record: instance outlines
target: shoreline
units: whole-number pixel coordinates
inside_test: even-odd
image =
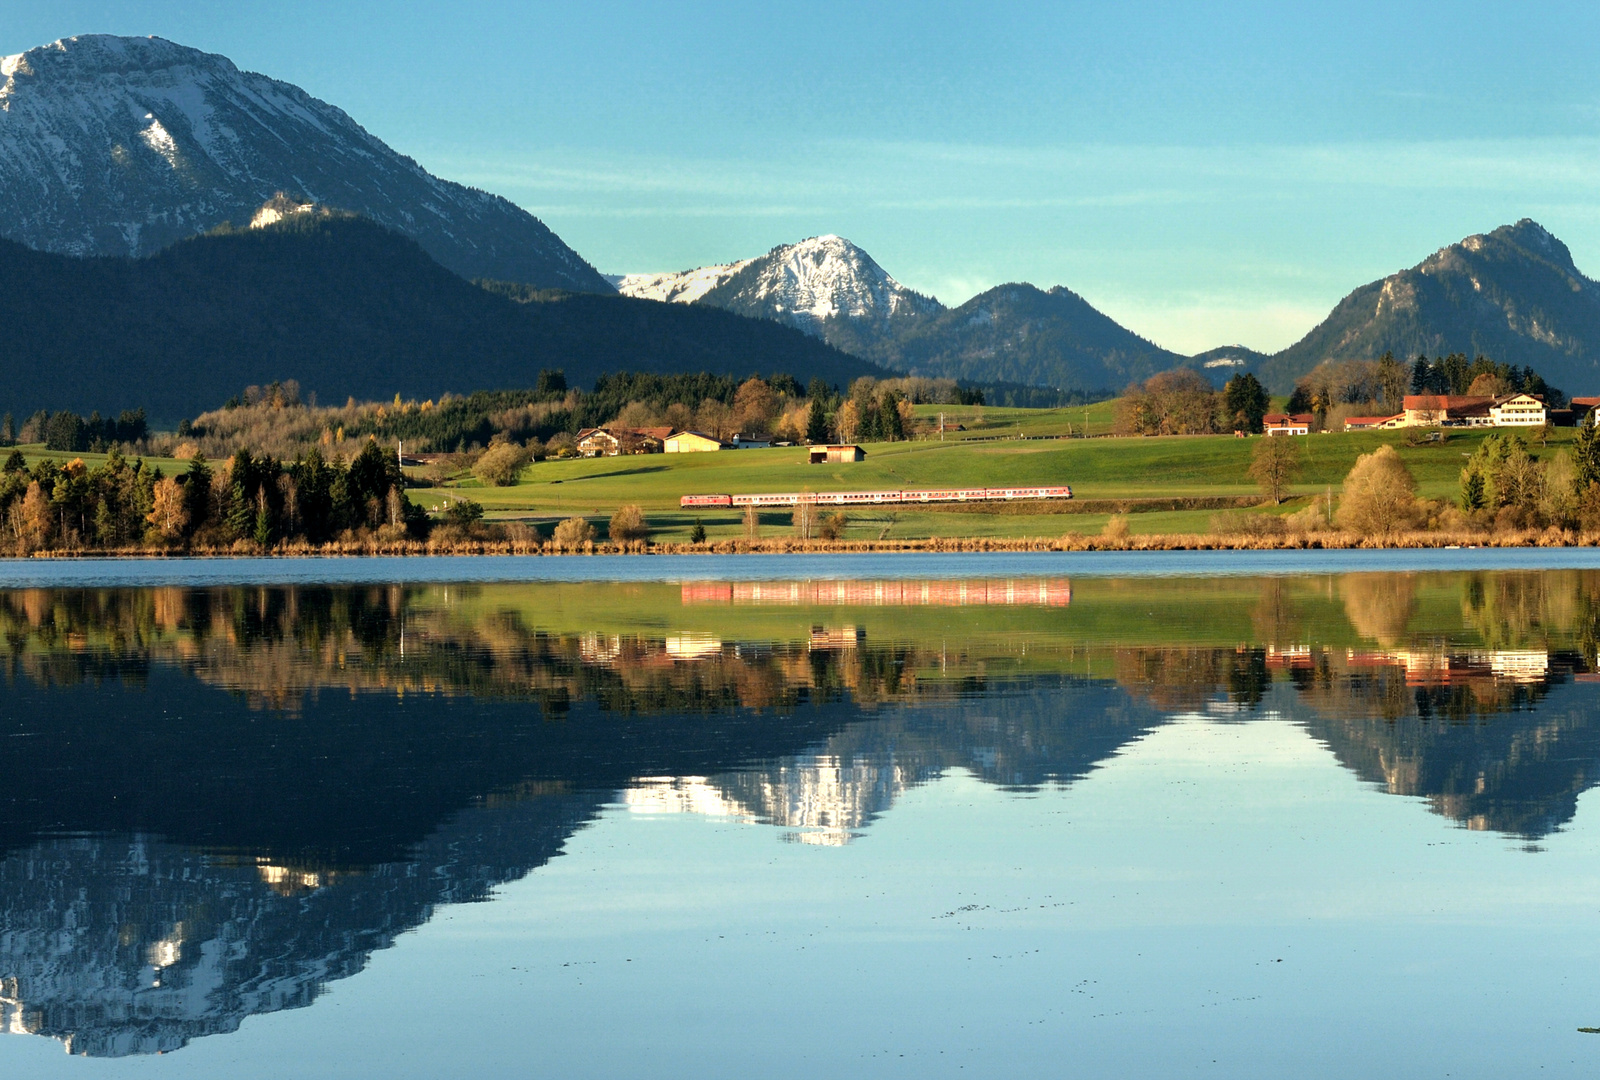
[[[88,560],[142,561],[263,559],[267,560],[468,556],[703,556],[801,554],[1112,552],[1256,551],[1583,548],[1600,546],[1600,532],[1553,529],[1490,533],[1403,532],[1371,537],[1339,532],[1271,535],[1229,534],[1156,534],[1115,537],[1071,534],[1054,537],[947,537],[825,541],[783,537],[666,543],[593,541],[571,548],[540,540],[362,541],[278,545],[268,549],[239,545],[224,549],[155,549],[145,548],[54,550],[0,556],[7,561],[48,563]]]

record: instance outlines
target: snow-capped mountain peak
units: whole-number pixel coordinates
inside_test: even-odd
[[[223,222],[244,220],[278,191],[371,218],[418,241],[435,259],[463,276],[501,278],[547,287],[609,291],[603,278],[535,218],[502,198],[435,177],[364,130],[348,114],[288,83],[240,70],[229,59],[158,38],[89,35],[61,40],[0,60],[0,234],[36,248],[69,254],[143,255]]]
[[[843,237],[828,234],[773,248],[766,256],[669,274],[631,274],[611,279],[621,292],[631,296],[680,303],[701,303],[788,322],[820,337],[844,321],[854,333],[886,334],[889,327],[944,310],[937,300],[909,290],[886,272],[867,252]]]

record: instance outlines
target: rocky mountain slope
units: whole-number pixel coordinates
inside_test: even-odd
[[[1260,363],[1263,380],[1280,392],[1291,388],[1296,378],[1324,359],[1371,359],[1390,351],[1400,358],[1460,352],[1533,367],[1552,383],[1572,393],[1594,392],[1600,385],[1600,287],[1577,269],[1565,244],[1529,218],[1443,248],[1416,266],[1363,286],[1348,295],[1304,339]]]
[[[156,421],[172,422],[218,405],[246,385],[293,378],[325,400],[437,397],[442,392],[532,386],[540,368],[564,368],[571,383],[587,385],[602,371],[707,372],[738,376],[779,371],[841,383],[887,372],[787,326],[700,306],[671,305],[595,293],[521,293],[481,288],[444,269],[410,239],[354,215],[300,212],[263,227],[189,238],[146,258],[82,258],[40,252],[0,239],[7,288],[0,289],[0,323],[11,345],[6,376],[0,383],[0,409],[21,417],[39,408],[114,411],[144,406]]]
[[[438,263],[463,276],[512,280],[546,288],[611,292],[610,284],[540,221],[503,198],[435,177],[367,132],[343,111],[287,83],[239,70],[229,59],[158,39],[93,35],[65,39],[0,60],[0,235],[40,250],[79,255],[145,255],[225,221],[241,222],[278,191],[356,212],[415,239]]]

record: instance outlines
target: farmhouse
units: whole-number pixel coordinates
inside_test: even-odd
[[[1540,396],[1522,392],[1496,397],[1465,395],[1408,395],[1403,399],[1404,419],[1398,426],[1506,427],[1511,426],[1541,426],[1551,419],[1550,412]]]
[[[1495,399],[1490,397],[1466,395],[1406,395],[1403,399],[1404,421],[1400,426],[1461,426],[1472,427],[1492,425],[1493,421],[1490,412]]]
[[[1518,393],[1496,399],[1490,409],[1491,421],[1494,426],[1541,426],[1547,422],[1547,410],[1541,397],[1524,393]]]
[[[1263,417],[1264,433],[1268,436],[1291,435],[1308,435],[1314,418],[1311,414],[1269,414]]]
[[[1371,430],[1401,426],[1404,419],[1404,413],[1391,416],[1375,417],[1347,417],[1344,423],[1344,431]]]
[[[580,455],[586,457],[616,456],[624,454],[662,453],[664,441],[671,435],[672,428],[616,428],[592,428],[579,431],[577,438],[577,448]]]
[[[670,435],[663,440],[665,453],[711,452],[723,449],[723,444],[718,440],[697,431],[680,431]]]
[[[860,446],[853,444],[831,444],[810,446],[808,460],[810,464],[851,462],[862,461],[866,455]]]

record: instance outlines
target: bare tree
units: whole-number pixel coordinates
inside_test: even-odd
[[[1275,504],[1281,503],[1286,489],[1300,470],[1300,456],[1298,442],[1294,437],[1273,436],[1261,438],[1254,449],[1248,473]]]

